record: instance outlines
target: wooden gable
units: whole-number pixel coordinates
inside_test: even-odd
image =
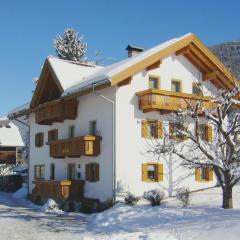
[[[58,99],[59,99],[63,91],[63,89],[54,72],[48,60],[46,60],[44,64],[43,69],[42,71],[35,90],[32,99],[31,104],[31,108],[37,107],[40,103],[41,104]]]

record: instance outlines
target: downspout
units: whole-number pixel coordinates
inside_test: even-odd
[[[113,143],[112,152],[112,175],[113,179],[112,186],[113,204],[115,204],[116,200],[116,148],[115,135],[116,129],[115,118],[116,112],[115,105],[115,101],[114,101],[99,93],[95,90],[95,86],[96,85],[92,84],[92,89],[94,94],[99,97],[110,103],[111,103],[112,107],[112,145]]]

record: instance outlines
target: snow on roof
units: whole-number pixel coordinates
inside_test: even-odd
[[[155,53],[156,53],[181,40],[187,37],[193,33],[188,33],[188,34],[181,36],[182,37],[172,39],[154,47],[144,51],[134,56],[121,61],[105,67],[100,69],[94,73],[87,76],[82,80],[78,83],[73,84],[72,86],[68,88],[63,92],[63,96],[71,94],[80,91],[80,90],[88,85],[91,85],[98,82],[105,80],[109,80],[110,81],[112,76],[131,66],[148,57]]]
[[[22,105],[12,110],[8,113],[8,116],[14,114],[15,114],[28,110],[30,107],[30,102],[27,103]]]
[[[16,125],[9,121],[7,122],[5,122],[5,124],[0,125],[0,148],[1,146],[8,147],[20,147],[24,146],[24,144],[18,128]]]
[[[65,90],[79,83],[84,80],[87,76],[94,73],[98,70],[104,68],[101,66],[93,65],[89,64],[79,63],[71,61],[64,60],[53,57],[48,57],[48,60],[53,70],[63,89],[64,90]]]

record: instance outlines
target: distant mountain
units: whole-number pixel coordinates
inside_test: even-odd
[[[209,47],[213,52],[221,61],[224,65],[228,67],[235,76],[239,79],[240,79],[240,41],[235,41],[231,42],[227,42],[210,47]]]

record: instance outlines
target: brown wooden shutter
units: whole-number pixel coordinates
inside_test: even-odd
[[[85,169],[85,178],[88,182],[90,179],[90,165],[88,164],[86,164]]]
[[[148,181],[147,168],[148,164],[144,163],[143,165],[142,163],[142,181],[147,182]]]
[[[142,120],[141,125],[142,126],[141,130],[141,134],[143,138],[148,138],[149,137],[148,130],[148,121],[146,120]]]
[[[212,167],[208,167],[208,181],[213,181],[213,168]]]
[[[162,138],[163,136],[163,125],[162,121],[158,121],[156,122],[157,126],[156,128],[157,130],[157,138]]]
[[[157,180],[159,181],[163,181],[163,173],[164,175],[163,168],[163,164],[158,164],[157,167]]]
[[[95,170],[95,176],[94,181],[96,181],[94,182],[99,181],[99,174],[100,176],[99,171],[99,164],[97,163],[94,164]]]
[[[170,139],[174,139],[174,123],[169,123],[169,137]]]
[[[40,133],[40,146],[43,146],[44,144],[44,133]]]
[[[196,167],[195,170],[195,181],[200,181],[201,179],[201,171],[199,167]]]
[[[206,127],[206,140],[207,142],[211,142],[213,139],[213,130],[211,125],[207,124]]]

